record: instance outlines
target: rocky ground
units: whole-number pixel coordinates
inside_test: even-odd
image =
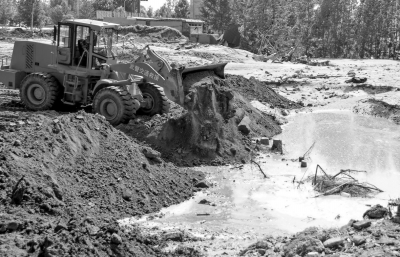
[[[221,165],[231,163],[249,163],[254,150],[253,137],[271,137],[279,133],[287,115],[301,110],[310,111],[319,108],[337,108],[350,109],[359,114],[383,117],[399,124],[400,118],[399,63],[391,60],[330,60],[330,66],[311,66],[293,63],[268,63],[255,61],[251,53],[221,46],[206,46],[184,43],[179,36],[167,31],[165,38],[162,31],[150,32],[141,35],[127,34],[119,44],[121,57],[127,62],[135,56],[135,52],[148,44],[168,60],[187,66],[193,66],[228,61],[226,80],[217,79],[213,74],[203,74],[186,85],[191,97],[184,107],[173,105],[169,115],[149,117],[139,117],[128,124],[114,128],[107,124],[101,117],[83,112],[28,112],[21,103],[17,91],[0,88],[0,210],[0,255],[17,256],[208,256],[205,252],[182,246],[165,251],[166,241],[182,242],[199,240],[195,235],[175,232],[150,236],[136,227],[126,229],[117,225],[117,219],[151,213],[189,198],[205,184],[199,183],[204,177],[203,173],[174,166]],[[236,254],[250,256],[395,256],[399,256],[400,226],[388,220],[378,220],[361,229],[355,228],[353,223],[339,229],[324,231],[313,228],[288,238],[267,238]],[[6,37],[0,43],[0,57],[11,57],[13,37]],[[353,75],[368,78],[363,84],[349,81]]]
[[[399,215],[391,220],[384,218],[389,214],[389,210],[379,205],[373,207],[365,213],[363,219],[359,221],[354,220],[350,220],[346,226],[336,229],[323,230],[315,227],[309,228],[304,231],[290,237],[279,238],[268,237],[250,246],[239,254],[241,256],[283,256],[287,257],[304,256],[310,257],[313,256],[351,257],[355,256],[368,257],[400,256],[400,224],[400,210],[397,212],[395,207],[395,215]]]

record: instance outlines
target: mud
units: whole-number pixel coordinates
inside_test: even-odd
[[[120,218],[140,215],[156,211],[164,207],[181,202],[190,197],[195,190],[192,184],[204,178],[201,173],[185,169],[179,169],[159,158],[157,152],[139,144],[108,124],[102,117],[81,112],[67,115],[60,115],[56,112],[23,112],[15,113],[8,111],[1,114],[8,115],[0,127],[0,214],[0,256],[25,256],[29,253],[34,256],[156,256],[156,252],[135,229],[128,232],[121,231],[115,221]]]
[[[251,158],[251,139],[255,137],[271,137],[281,132],[281,129],[274,117],[262,113],[253,107],[248,100],[234,89],[238,85],[232,85],[232,81],[240,79],[238,76],[225,80],[216,77],[213,73],[205,72],[189,75],[184,81],[186,97],[185,110],[175,105],[168,115],[152,117],[152,119],[141,117],[127,125],[120,125],[118,129],[137,139],[148,143],[162,153],[163,158],[181,166],[212,165],[221,165],[231,162],[238,162],[247,163]],[[261,95],[262,99],[281,106],[296,106],[295,104],[276,94],[273,90],[269,88],[269,95]],[[249,120],[244,133],[239,130],[239,124],[244,120]],[[248,83],[246,87],[251,88],[253,83]],[[242,81],[248,81],[242,77]]]

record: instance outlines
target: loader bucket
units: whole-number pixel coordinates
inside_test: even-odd
[[[224,69],[227,64],[228,63],[218,63],[220,64],[216,64],[200,66],[195,67],[185,68],[183,72],[183,76],[184,78],[187,74],[194,73],[204,71],[214,71],[215,74],[219,77],[223,79],[225,79]]]

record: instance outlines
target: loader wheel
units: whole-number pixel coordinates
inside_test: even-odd
[[[118,125],[121,123],[128,123],[130,119],[134,118],[136,110],[132,97],[129,92],[122,88],[115,86],[112,86],[101,89],[95,96],[93,102],[93,108],[94,112],[103,115],[110,124],[114,125]]]
[[[32,73],[27,75],[21,83],[20,96],[22,101],[28,109],[36,111],[47,110],[52,109],[59,98],[60,93],[61,89],[59,83],[54,77],[49,74],[45,73]]]
[[[151,83],[144,83],[138,85],[142,93],[144,101],[142,102],[141,106],[137,112],[139,114],[152,116],[158,114],[168,113],[170,105],[162,87]]]

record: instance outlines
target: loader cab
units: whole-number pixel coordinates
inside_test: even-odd
[[[113,38],[116,34],[116,29],[118,28],[118,24],[109,23],[92,20],[80,19],[70,20],[64,22],[60,22],[54,32],[55,37],[54,39],[57,43],[58,50],[57,57],[57,63],[65,65],[78,67],[86,69],[97,70],[100,68],[103,63],[113,64],[117,63],[116,56],[113,50]]]

